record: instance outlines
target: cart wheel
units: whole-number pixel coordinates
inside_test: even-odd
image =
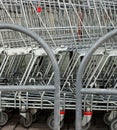
[[[50,129],[53,130],[54,130],[54,115],[50,115],[47,120],[47,124]],[[64,121],[61,121],[60,124],[60,128],[62,128],[64,124]]]
[[[34,113],[32,122],[35,122],[37,119],[37,115],[35,114]]]
[[[82,130],[88,130],[90,128],[91,124],[89,121],[85,126],[82,126]]]
[[[25,119],[22,115],[20,119],[20,124],[25,127],[27,128],[31,126],[33,119],[32,114],[29,112],[26,113],[26,117]]]
[[[110,113],[105,113],[104,118],[103,117],[104,122],[106,125],[110,125],[111,121],[108,120],[108,116],[109,118]]]
[[[110,130],[117,130],[117,118],[116,118],[112,120],[110,124]]]
[[[7,123],[8,119],[8,114],[4,112],[0,112],[0,126],[3,126]]]

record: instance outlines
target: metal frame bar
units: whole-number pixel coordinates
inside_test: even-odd
[[[82,88],[81,91],[81,93],[86,94],[97,94],[110,95],[117,95],[117,89],[105,89],[91,88]]]
[[[16,85],[9,85],[9,86],[8,85],[0,85],[0,91],[4,92],[3,91],[11,91],[12,90],[12,91],[19,91],[20,92],[20,91],[23,91],[24,92],[24,91],[32,91],[32,90],[36,90],[36,91],[55,91],[56,89],[55,89],[54,85],[18,85],[16,86]],[[9,86],[10,86],[10,87]],[[20,87],[20,88],[19,88]],[[10,89],[9,89],[10,88]]]
[[[83,73],[88,62],[93,54],[99,46],[112,37],[117,34],[117,29],[115,29],[111,31],[102,37],[93,45],[89,51],[85,56],[83,59],[83,60],[80,65],[77,73],[77,77],[76,90],[76,119],[75,130],[82,130],[81,122],[82,118],[82,94],[80,93],[85,92],[86,92],[87,89],[83,90],[85,89],[82,90],[82,81]],[[110,90],[104,89],[101,91],[93,89],[91,90],[95,91],[92,93],[97,92],[99,94],[103,93],[104,92],[106,94],[110,94],[108,93],[112,94],[112,92]],[[117,94],[117,91],[114,92]],[[88,89],[87,93],[89,91]]]
[[[60,130],[60,121],[59,117],[60,107],[60,73],[59,71],[58,64],[55,57],[53,53],[49,47],[44,40],[39,37],[35,32],[30,31],[30,30],[18,25],[12,24],[6,24],[2,23],[4,24],[0,24],[0,29],[8,29],[20,32],[21,33],[23,33],[27,35],[33,39],[38,42],[45,51],[49,57],[52,63],[54,72],[55,72],[54,75],[54,85],[55,89],[54,98],[54,130]],[[28,90],[26,91],[31,90],[36,91],[37,89],[37,87],[29,86],[23,86],[21,87],[22,89],[21,90],[25,88],[25,90]],[[5,91],[5,89],[11,91],[13,91],[11,90],[15,87],[14,86],[10,87],[12,86],[6,86],[8,87],[4,88],[4,86],[1,86],[0,91],[3,90],[3,87]],[[16,87],[19,92],[20,90],[20,88],[19,86],[15,86]],[[40,89],[41,91],[41,88]]]

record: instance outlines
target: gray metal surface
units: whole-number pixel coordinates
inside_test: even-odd
[[[55,91],[55,89],[54,85],[44,85],[46,86],[42,85],[23,85],[25,86],[17,85],[18,86],[14,85],[8,85],[10,86],[6,85],[2,85],[4,86],[0,85],[0,91],[10,91],[8,90],[12,91],[10,90],[15,91],[28,91],[28,92],[33,90],[36,91]]]
[[[86,94],[97,94],[110,95],[117,95],[117,90],[115,89],[105,89],[91,88],[82,88],[81,91],[81,93]]]

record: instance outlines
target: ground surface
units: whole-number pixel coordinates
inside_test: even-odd
[[[23,128],[20,124],[19,122],[20,118],[19,113],[15,112],[12,112],[12,114],[10,114],[10,117],[8,122],[5,126],[0,129],[1,130],[50,130],[47,125],[46,122],[48,114],[49,116],[48,112],[45,112],[45,111],[41,113],[37,119],[36,122],[33,123],[31,127],[27,129],[28,128]],[[105,113],[100,112],[102,113],[98,112],[98,113],[96,112],[93,116],[93,118],[91,124],[92,124],[89,130],[108,130],[108,127],[104,124],[103,119],[103,114]],[[64,127],[60,130],[74,130],[74,112],[66,112],[65,122]]]

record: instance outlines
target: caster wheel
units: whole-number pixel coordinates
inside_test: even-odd
[[[32,122],[36,122],[37,118],[37,115],[35,114],[34,113]]]
[[[0,126],[4,126],[8,121],[8,114],[4,112],[0,112]]]
[[[90,128],[91,124],[89,121],[85,126],[82,126],[82,130],[88,130]]]
[[[109,126],[111,122],[111,120],[110,122],[108,118],[110,114],[111,113],[105,113],[105,114],[103,119],[105,124]]]
[[[50,115],[53,116],[54,116],[54,111],[52,111]]]
[[[31,113],[27,112],[26,114],[26,118],[25,119],[22,115],[20,119],[20,124],[26,128],[30,127],[33,121],[33,118]]]
[[[54,115],[50,115],[47,120],[47,124],[50,129],[53,130],[54,130]],[[60,124],[60,128],[62,128],[64,124],[64,121],[61,121]]]
[[[110,124],[110,130],[117,130],[117,118],[116,118],[112,120]]]

